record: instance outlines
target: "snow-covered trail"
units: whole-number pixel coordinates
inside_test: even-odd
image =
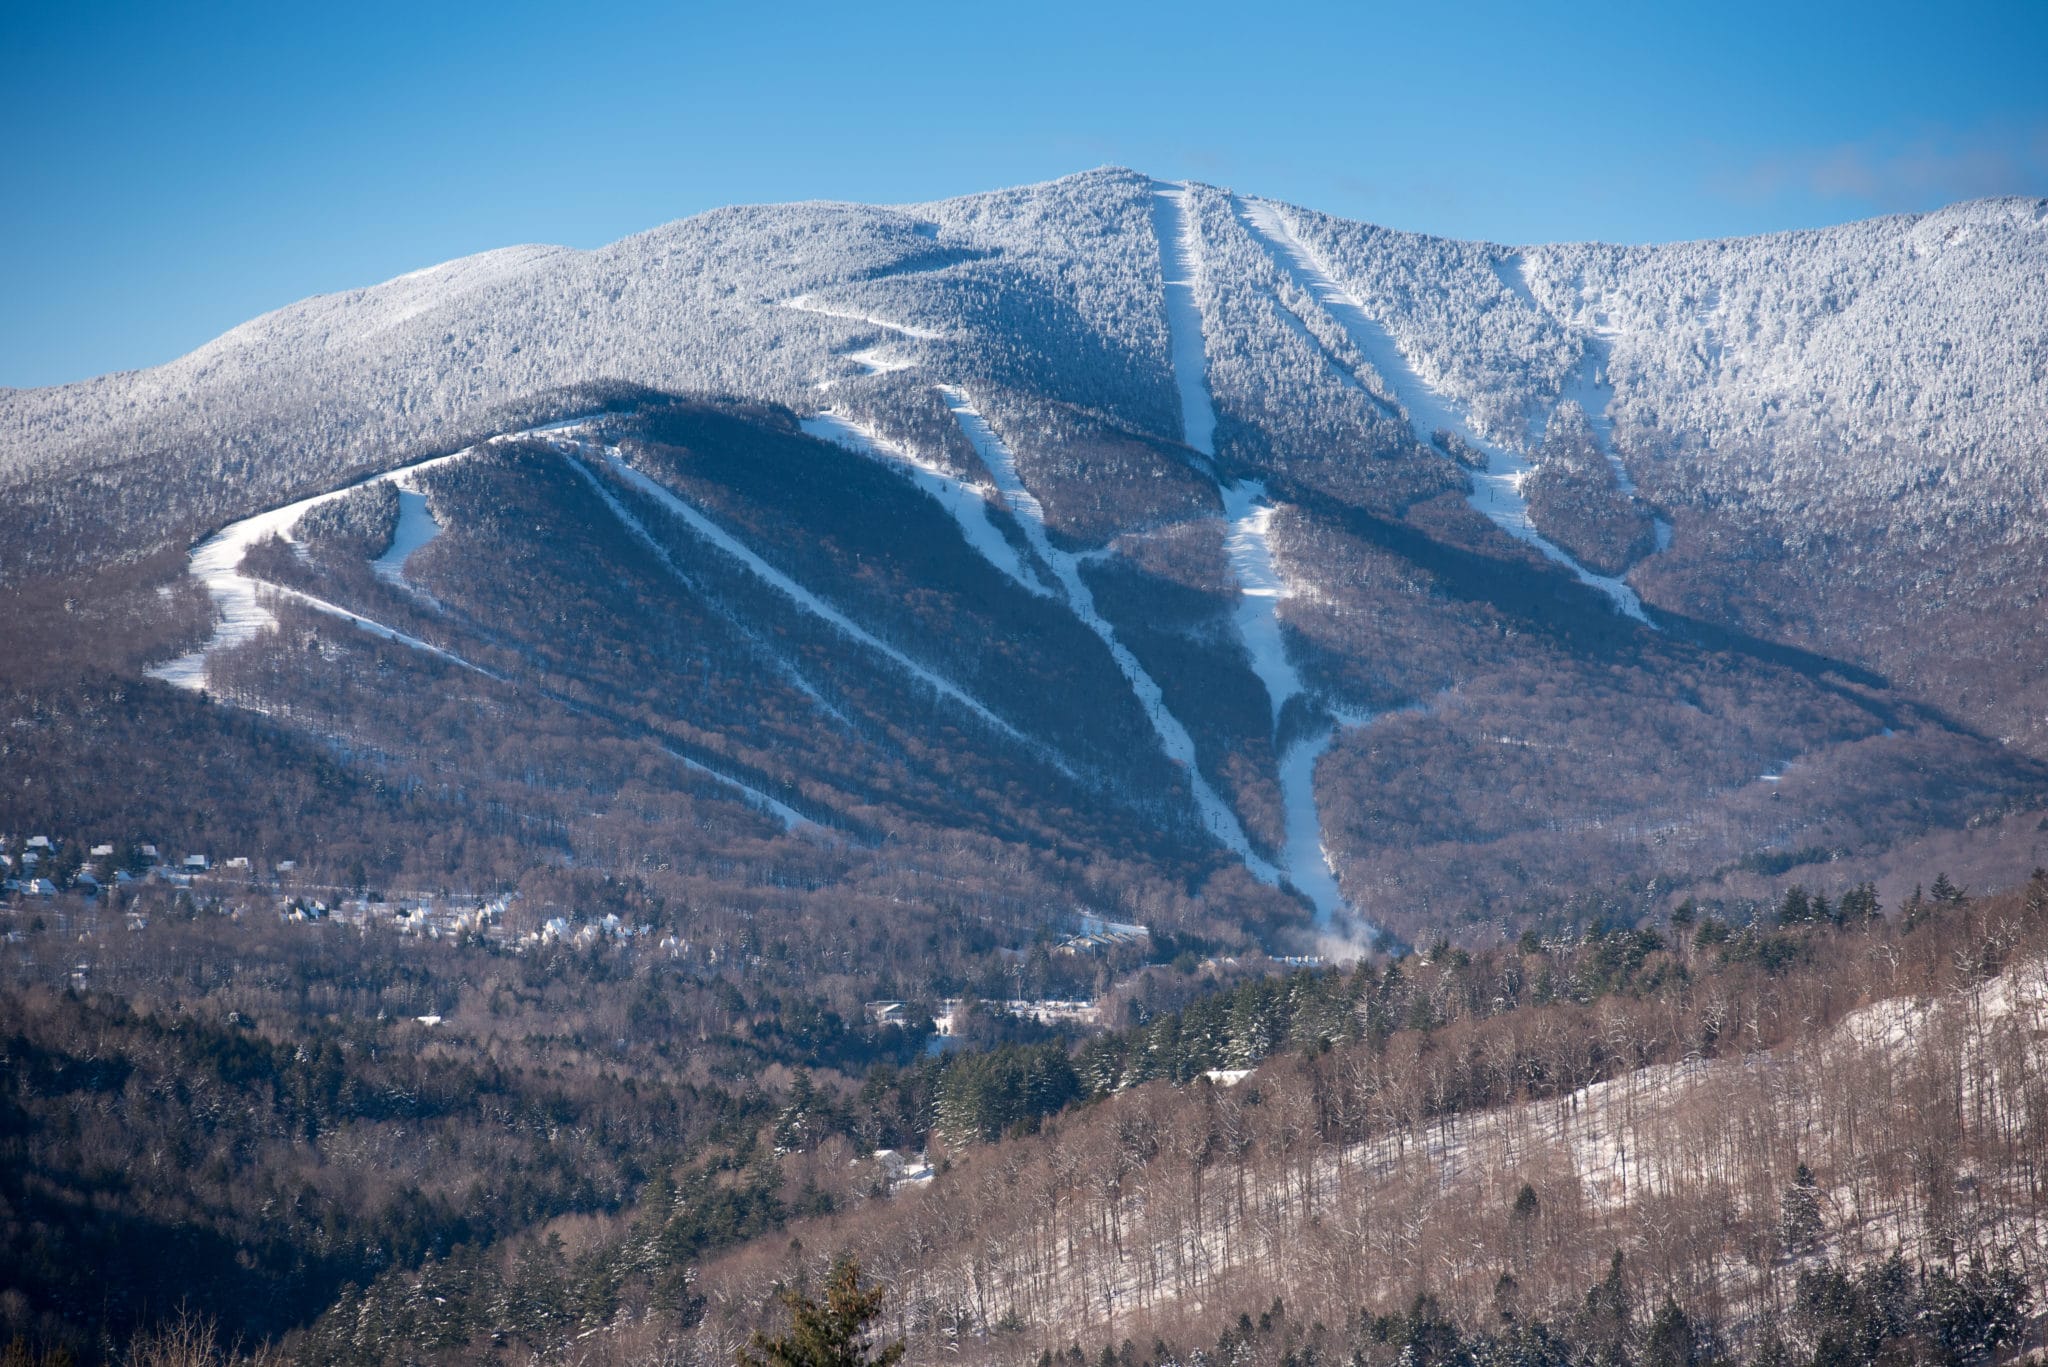
[[[993,489],[967,483],[916,457],[912,452],[829,408],[798,423],[806,434],[825,440],[877,461],[903,475],[936,500],[954,520],[968,544],[1005,575],[1036,596],[1051,597],[1053,593],[1034,574],[988,516]]]
[[[470,661],[456,653],[403,632],[327,600],[294,588],[261,582],[264,591],[351,623],[371,635],[439,658],[462,668],[501,682],[505,681],[502,675]]]
[[[196,547],[188,572],[205,584],[221,616],[214,632],[202,649],[149,670],[149,674],[179,687],[195,690],[205,687],[208,655],[243,643],[278,624],[264,596],[291,601],[352,624],[371,635],[416,650],[497,681],[508,682],[503,676],[450,651],[305,591],[246,576],[239,567],[249,549],[274,535],[291,542],[291,530],[308,510],[368,485],[388,481],[397,485],[400,499],[399,521],[390,547],[371,564],[381,580],[418,592],[402,575],[408,557],[441,533],[416,482],[418,474],[473,454],[475,446],[365,478],[351,485],[268,510],[228,526]],[[776,798],[665,745],[663,751],[693,771],[715,780],[791,829],[817,824]],[[569,419],[490,439],[494,442],[534,436],[551,438],[587,425],[588,417]]]
[[[408,482],[419,473],[468,455],[468,449],[371,476],[344,487],[274,508],[231,524],[195,547],[187,571],[207,589],[219,618],[210,637],[198,650],[148,670],[149,675],[193,692],[206,686],[206,662],[211,655],[244,643],[278,624],[263,600],[264,593],[291,597],[325,613],[347,619],[384,638],[446,657],[468,668],[482,670],[424,642],[321,599],[242,574],[241,561],[253,546],[275,535],[292,542],[291,530],[308,510],[340,498],[354,490],[384,481]],[[380,575],[390,578],[383,567],[401,544],[395,536],[392,549],[377,561]],[[405,494],[401,493],[401,535],[406,531],[403,515]],[[395,563],[402,568],[404,554]]]
[[[1249,481],[1221,488],[1228,528],[1225,545],[1228,561],[1239,588],[1239,600],[1233,614],[1234,625],[1269,696],[1272,720],[1276,728],[1287,702],[1304,692],[1300,676],[1287,656],[1278,618],[1278,603],[1289,595],[1289,586],[1277,568],[1269,540],[1270,527],[1276,508],[1264,498],[1264,485]]]
[[[1277,749],[1280,717],[1288,702],[1305,692],[1299,673],[1287,656],[1278,618],[1278,606],[1292,591],[1277,567],[1267,534],[1275,511],[1259,483],[1246,482],[1223,489],[1229,532],[1225,547],[1241,594],[1233,616],[1237,632],[1269,697]],[[1337,725],[1297,739],[1279,752],[1278,771],[1285,829],[1282,861],[1290,882],[1314,904],[1318,929],[1333,930],[1340,919],[1357,920],[1355,911],[1343,894],[1327,849],[1314,781],[1316,765],[1344,727],[1368,724],[1369,718],[1343,717]]]
[[[1199,269],[1199,248],[1187,210],[1188,187],[1178,183],[1154,182],[1153,224],[1160,250],[1172,366],[1181,403],[1184,443],[1207,456],[1214,456],[1215,411],[1206,378],[1206,350],[1201,312],[1193,289]]]
[[[862,325],[919,340],[934,341],[943,340],[944,334],[936,330],[900,323],[850,309],[839,308],[815,301],[808,295],[799,295],[779,302],[780,307]]]
[[[672,748],[664,746],[663,752],[684,765],[690,771],[704,775],[738,794],[744,801],[774,817],[788,832],[801,828],[821,828],[812,820],[780,800],[739,780],[706,765]]]
[[[1281,716],[1288,703],[1304,691],[1300,675],[1288,658],[1278,616],[1279,604],[1291,591],[1273,556],[1269,535],[1274,510],[1259,482],[1219,482],[1226,523],[1226,555],[1240,594],[1232,623],[1268,696],[1276,748]],[[1206,349],[1201,311],[1192,286],[1200,271],[1200,246],[1187,213],[1186,186],[1154,182],[1153,223],[1160,251],[1171,351],[1186,444],[1213,458],[1216,419],[1206,377]],[[1300,740],[1280,755],[1279,770],[1284,829],[1282,860],[1289,882],[1313,903],[1318,926],[1328,930],[1340,917],[1352,917],[1326,853],[1314,787],[1315,764],[1334,739],[1334,730]]]
[[[1280,873],[1252,848],[1236,816],[1201,774],[1192,737],[1166,706],[1161,689],[1097,610],[1089,587],[1080,572],[1080,557],[1052,546],[1046,531],[1044,509],[1022,480],[1011,451],[961,389],[942,385],[938,391],[946,400],[962,430],[983,461],[1039,559],[1052,571],[1073,614],[1104,643],[1151,723],[1166,756],[1184,770],[1204,825],[1261,882],[1278,886]]]
[[[1468,502],[1476,511],[1610,599],[1618,611],[1655,630],[1634,590],[1619,578],[1594,573],[1546,538],[1534,526],[1520,485],[1532,469],[1524,456],[1479,435],[1458,410],[1419,375],[1386,330],[1369,315],[1295,231],[1276,204],[1262,199],[1242,202],[1242,218],[1265,243],[1275,262],[1323,307],[1399,396],[1419,440],[1429,445],[1437,429],[1452,432],[1486,456],[1487,470],[1474,474]]]
[[[1614,330],[1597,328],[1578,332],[1585,350],[1580,367],[1562,389],[1559,399],[1572,401],[1583,411],[1597,446],[1609,465],[1618,491],[1635,498],[1640,491],[1621,458],[1615,439],[1612,411],[1615,395],[1609,376]],[[1509,258],[1494,260],[1495,274],[1510,291],[1533,312],[1546,317],[1556,317],[1539,303],[1528,280],[1528,259],[1518,251]],[[1660,514],[1652,513],[1656,552],[1670,548],[1672,525]]]
[[[1340,925],[1340,918],[1355,922],[1358,918],[1343,893],[1328,853],[1314,783],[1316,766],[1335,740],[1338,732],[1333,728],[1294,741],[1280,757],[1279,774],[1285,831],[1283,857],[1291,883],[1315,906],[1317,928],[1322,931],[1356,930],[1362,927]]]
[[[398,522],[389,548],[371,564],[379,578],[402,588],[415,589],[403,575],[408,558],[440,535],[441,527],[432,515],[425,496],[410,478],[394,478],[392,482],[397,485],[399,504]]]
[[[617,447],[605,447],[602,459],[621,480],[653,501],[801,609],[831,625],[842,634],[891,660],[908,674],[969,711],[1005,735],[1038,750],[1043,748],[954,682],[877,637],[762,558],[758,554],[681,497],[625,461]],[[614,504],[614,511],[623,515],[637,535],[654,540],[623,505]]]

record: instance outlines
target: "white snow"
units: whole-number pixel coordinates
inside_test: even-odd
[[[264,593],[289,597],[325,613],[349,620],[375,635],[438,655],[481,673],[487,672],[441,649],[308,594],[265,583],[242,574],[241,561],[253,546],[275,535],[291,541],[291,530],[307,511],[366,485],[388,480],[407,480],[423,471],[467,455],[467,450],[369,477],[346,487],[286,504],[229,525],[194,548],[188,572],[207,588],[219,616],[212,634],[199,650],[148,670],[150,675],[178,687],[197,691],[206,685],[206,660],[211,654],[239,645],[276,626],[276,619],[263,600]]]
[[[988,502],[996,495],[992,487],[969,484],[945,472],[877,432],[829,409],[799,422],[804,432],[878,461],[911,480],[945,509],[970,545],[1001,572],[1035,595],[1052,596],[990,519]]]
[[[860,324],[920,340],[943,340],[944,334],[939,331],[896,322],[852,309],[840,308],[817,302],[808,295],[800,295],[780,301],[780,307]]]
[[[369,634],[440,658],[467,670],[495,679],[501,676],[454,653],[326,600],[299,590],[260,581],[247,581],[260,584],[263,591],[299,603],[322,613],[348,621]]]
[[[748,804],[764,811],[779,821],[786,830],[815,826],[814,822],[783,802],[739,780],[710,767],[671,748],[664,747],[664,752],[693,772],[701,774],[738,793]]]
[[[1315,736],[1296,740],[1281,757],[1279,768],[1285,824],[1284,860],[1291,883],[1314,904],[1318,928],[1332,929],[1340,916],[1350,916],[1350,906],[1343,896],[1325,844],[1314,786],[1315,767],[1335,739],[1335,730],[1324,730]]]
[[[1147,715],[1167,757],[1183,768],[1205,827],[1263,883],[1278,885],[1279,872],[1252,849],[1236,817],[1201,774],[1192,737],[1165,705],[1161,689],[1097,610],[1075,555],[1052,546],[1046,531],[1043,507],[1022,481],[1012,452],[974,406],[965,391],[944,385],[938,391],[946,400],[962,430],[981,457],[1040,561],[1051,569],[1076,617],[1102,640]]]
[[[802,609],[830,624],[843,634],[880,653],[933,690],[949,698],[1011,738],[1032,743],[1021,731],[948,679],[867,631],[837,609],[779,570],[680,496],[626,462],[616,447],[606,447],[603,458],[617,476],[642,493]]]
[[[1215,412],[1206,379],[1206,353],[1201,312],[1193,290],[1199,269],[1199,252],[1187,211],[1188,188],[1182,184],[1154,183],[1153,223],[1160,249],[1173,371],[1181,400],[1184,443],[1206,455],[1214,456]]]
[[[1287,655],[1278,617],[1279,603],[1290,591],[1273,558],[1268,531],[1275,512],[1260,482],[1218,482],[1228,528],[1225,551],[1240,592],[1232,623],[1268,696],[1274,737],[1286,702],[1304,692],[1300,676]],[[1180,397],[1185,443],[1212,457],[1216,418],[1206,378],[1206,354],[1201,311],[1192,287],[1201,269],[1200,246],[1187,212],[1187,187],[1155,182],[1154,225],[1160,251],[1174,375]],[[1317,924],[1325,929],[1350,912],[1327,855],[1314,790],[1314,766],[1335,735],[1327,731],[1317,738],[1300,740],[1279,758],[1284,828],[1282,858],[1289,882],[1315,906]]]
[[[1607,596],[1622,613],[1654,629],[1633,589],[1617,578],[1595,574],[1539,533],[1532,521],[1520,486],[1532,469],[1525,456],[1485,437],[1420,375],[1389,334],[1332,275],[1312,250],[1296,233],[1279,206],[1270,200],[1247,200],[1246,218],[1280,264],[1332,317],[1399,396],[1419,440],[1430,443],[1436,430],[1453,432],[1487,457],[1487,470],[1474,474],[1469,504],[1504,530]]]
[[[418,491],[417,475],[474,453],[476,446],[365,477],[350,485],[279,506],[230,525],[196,545],[187,571],[207,588],[219,616],[212,634],[201,649],[148,670],[148,675],[195,692],[206,685],[206,660],[211,654],[244,643],[262,631],[275,628],[277,621],[260,597],[267,593],[291,598],[324,613],[352,621],[365,630],[395,642],[432,653],[487,676],[499,677],[449,652],[312,595],[250,578],[241,572],[241,562],[250,548],[274,535],[296,545],[291,531],[308,510],[378,482],[393,482],[400,490],[400,521],[391,547],[372,564],[381,579],[409,588],[402,574],[405,559],[440,532]],[[585,414],[490,438],[496,443],[587,427],[595,415]],[[408,496],[416,501],[408,522]]]
[[[1276,507],[1265,499],[1263,484],[1247,481],[1222,488],[1228,532],[1225,543],[1229,562],[1241,594],[1234,615],[1235,626],[1268,693],[1275,725],[1287,701],[1303,691],[1299,675],[1287,657],[1278,619],[1278,603],[1290,593],[1275,564],[1268,535]]]
[[[896,373],[913,368],[917,362],[884,346],[872,346],[857,349],[844,353],[845,358],[859,366],[864,374],[872,375]]]
[[[401,587],[412,588],[404,575],[406,561],[416,552],[440,534],[440,525],[432,515],[425,496],[408,477],[393,480],[398,486],[399,509],[398,522],[389,549],[373,562],[373,571],[383,580]]]

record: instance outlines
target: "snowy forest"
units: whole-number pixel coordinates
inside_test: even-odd
[[[2043,963],[2048,951],[2048,522],[2048,202],[2008,199],[1767,238],[1635,247],[1460,242],[1344,220],[1238,190],[1109,169],[935,204],[730,207],[591,250],[511,247],[284,307],[159,368],[0,397],[0,1057],[0,1345],[11,1363],[727,1362],[850,1256],[881,1295],[871,1331],[906,1359],[1070,1367],[1669,1367],[1977,1363],[2042,1348]]]

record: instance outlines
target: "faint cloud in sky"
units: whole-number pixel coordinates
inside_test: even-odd
[[[1920,208],[1934,202],[2004,194],[2048,194],[2048,122],[2027,127],[1982,127],[1968,130],[1936,129],[1900,137],[1867,139],[1776,155],[1714,177],[1715,189],[1732,197],[1747,200],[1770,200],[1789,194],[1836,200],[1856,200],[1884,209]]]

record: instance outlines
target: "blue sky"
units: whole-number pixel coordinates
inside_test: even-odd
[[[1316,5],[1067,3],[609,5],[597,16],[534,4],[37,4],[7,0],[0,42],[0,385],[47,384],[166,361],[263,310],[489,247],[536,240],[587,247],[719,204],[821,197],[904,202],[1035,180],[1110,162],[1230,185],[1393,226],[1515,242],[1579,238],[1648,241],[1811,226],[1993,193],[2048,193],[2048,4],[1491,4]]]

